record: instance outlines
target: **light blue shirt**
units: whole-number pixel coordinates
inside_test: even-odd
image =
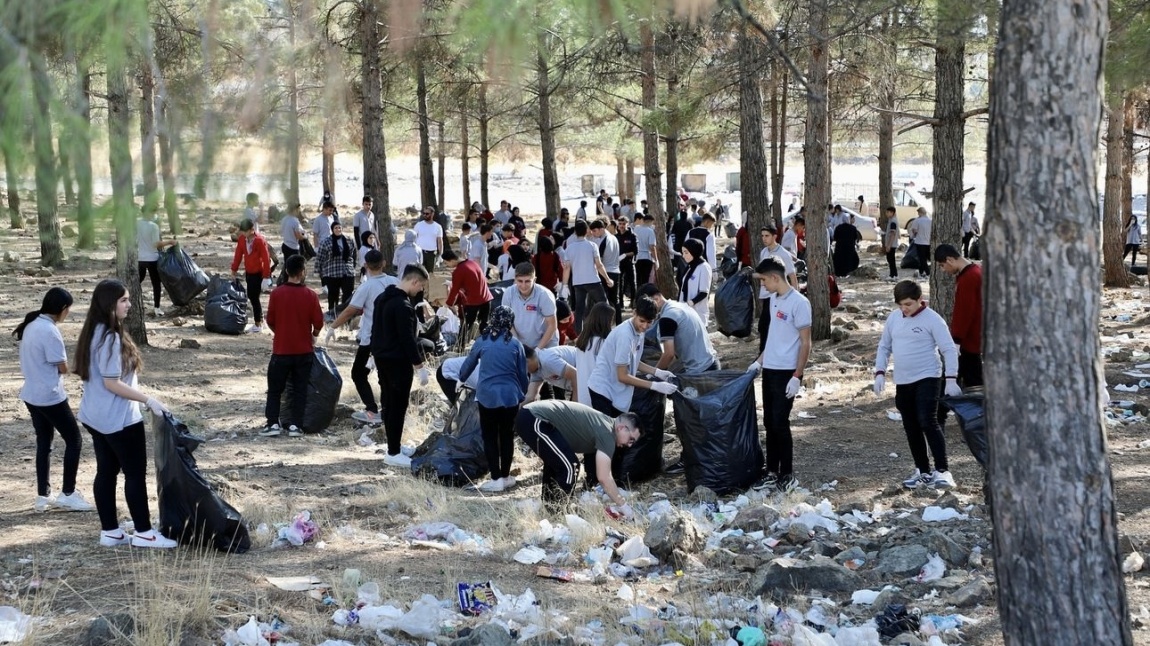
[[[137,376],[134,371],[124,372],[121,359],[121,341],[117,334],[108,332],[108,328],[102,323],[95,326],[90,351],[89,379],[85,381],[78,416],[80,422],[102,434],[116,433],[143,420],[139,404],[114,394],[108,390],[104,383],[105,378],[118,379],[133,388],[137,388]]]
[[[19,357],[21,372],[25,379],[19,395],[22,401],[35,406],[52,406],[67,400],[63,376],[59,371],[58,366],[67,362],[65,345],[61,334],[52,317],[42,313],[25,328],[19,346]]]

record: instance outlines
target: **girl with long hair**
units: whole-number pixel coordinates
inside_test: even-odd
[[[575,341],[575,346],[581,351],[576,368],[577,374],[582,376],[578,381],[577,402],[589,406],[591,405],[590,396],[586,381],[590,375],[603,342],[614,327],[615,309],[612,305],[602,301],[593,306],[584,322],[584,327]]]
[[[141,354],[123,324],[132,304],[127,288],[118,279],[104,279],[94,289],[90,306],[78,340],[73,370],[85,383],[79,411],[79,420],[92,436],[97,465],[93,494],[102,529],[99,544],[105,546],[128,545],[152,548],[174,548],[178,544],[152,527],[149,513],[146,476],[147,450],[143,419],[138,403],[144,403],[155,416],[163,415],[168,411],[161,402],[138,389],[137,376],[142,366]],[[115,497],[118,477],[122,471],[124,475],[124,494],[134,525],[134,532],[131,536],[120,528]]]
[[[60,287],[53,287],[45,294],[40,309],[28,313],[23,322],[12,332],[18,339],[21,372],[25,380],[19,395],[29,411],[36,436],[36,458],[35,462],[37,495],[34,505],[35,511],[45,511],[52,507],[76,511],[89,511],[94,508],[75,488],[82,443],[77,423],[68,400],[63,377],[68,372],[66,350],[58,325],[69,315],[74,300],[68,291]],[[57,431],[65,442],[61,495],[51,498],[49,483],[49,461],[54,438]]]

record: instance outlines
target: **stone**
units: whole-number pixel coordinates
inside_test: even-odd
[[[843,309],[847,312],[852,314],[856,314],[861,313],[861,309],[858,305],[852,304],[846,304]]]
[[[912,633],[902,633],[894,638],[888,643],[892,646],[928,646]]]
[[[18,254],[15,254],[10,251],[5,251],[3,258],[4,261],[10,263],[19,262],[21,258]]]
[[[900,589],[892,587],[892,588],[882,590],[875,600],[872,604],[872,609],[876,612],[883,612],[890,604],[905,605],[910,603],[911,599],[904,593]]]
[[[37,272],[39,271],[39,267],[26,267],[22,270],[25,276],[36,276]]]
[[[764,559],[756,555],[748,554],[740,554],[735,557],[733,561],[733,566],[737,571],[744,572],[755,572],[762,564]]]
[[[901,545],[883,550],[879,555],[879,563],[876,569],[879,573],[910,577],[917,574],[922,567],[929,560],[930,554],[926,548],[921,545],[913,544],[909,545]]]
[[[759,505],[741,510],[731,524],[732,528],[741,530],[747,533],[758,531],[769,532],[770,528],[779,518],[779,512],[772,508],[765,505]]]
[[[661,515],[651,523],[644,536],[644,542],[653,554],[663,562],[668,562],[681,567],[684,555],[700,551],[705,544],[706,534],[696,525],[692,516],[686,512],[676,511]]]
[[[181,339],[179,346],[182,349],[201,349],[201,344],[195,339]]]
[[[90,625],[84,646],[101,646],[118,643],[124,643],[126,638],[131,638],[135,631],[135,621],[132,615],[125,613],[117,613],[95,618]]]
[[[844,564],[848,561],[853,561],[861,559],[864,563],[867,559],[866,552],[861,548],[857,546],[853,546],[850,548],[840,552],[833,557],[835,561],[840,564]]]
[[[451,646],[513,646],[516,642],[504,628],[493,623],[489,623],[478,626],[465,636],[457,638],[451,642]]]
[[[794,545],[801,545],[807,543],[811,538],[811,530],[806,524],[796,522],[791,524],[788,529],[787,536],[788,541]]]
[[[871,254],[883,254],[883,248],[881,244],[872,244],[866,247],[866,253]]]
[[[728,549],[721,548],[716,550],[708,556],[707,561],[708,565],[714,569],[725,569],[733,566],[736,559],[739,555]]]
[[[960,509],[966,505],[954,492],[948,491],[935,500],[934,505],[944,508],[951,508]]]
[[[937,530],[932,530],[921,536],[916,542],[926,548],[928,552],[937,554],[950,565],[958,566],[967,563],[969,556],[969,551],[941,531]]]
[[[71,225],[66,225],[62,227],[61,232],[62,236],[66,238],[74,238],[78,237],[78,233],[75,227]]]
[[[753,587],[756,594],[787,595],[794,591],[804,591],[817,590],[824,593],[832,592],[849,593],[862,587],[861,576],[826,557],[814,556],[810,561],[786,557],[776,558],[755,575]]]
[[[967,608],[975,606],[990,598],[993,593],[992,589],[985,579],[979,578],[947,595],[945,599],[945,604],[955,606],[961,608]]]
[[[851,273],[851,276],[857,278],[875,280],[879,278],[878,271],[873,266],[863,265]]]
[[[830,340],[833,342],[840,342],[844,341],[850,337],[849,331],[841,327],[835,327],[831,329]]]
[[[841,546],[828,540],[814,540],[810,545],[813,553],[819,555],[829,557],[833,557],[841,551]]]
[[[859,325],[853,321],[849,321],[843,326],[845,330],[859,330]]]
[[[1132,351],[1128,349],[1121,349],[1111,354],[1106,358],[1109,363],[1128,363],[1132,361]]]
[[[719,498],[716,492],[705,486],[698,486],[689,494],[688,499],[694,503],[701,503],[717,502]]]
[[[35,273],[36,277],[45,278],[54,277],[54,270],[50,267],[42,267]]]

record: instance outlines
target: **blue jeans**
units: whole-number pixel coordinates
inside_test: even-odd
[[[931,473],[930,458],[927,452],[928,446],[934,458],[935,468],[938,472],[948,471],[945,439],[938,418],[938,405],[940,390],[940,377],[930,377],[908,384],[896,385],[896,406],[901,415],[904,429],[916,468],[923,473]]]
[[[765,452],[766,458],[765,471],[776,475],[781,478],[793,475],[793,441],[789,419],[795,401],[785,396],[786,386],[794,374],[794,370],[774,370],[764,369],[762,372],[763,418],[765,430]]]

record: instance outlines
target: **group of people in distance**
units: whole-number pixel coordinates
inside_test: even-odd
[[[469,215],[481,231],[460,238],[460,254],[447,245],[433,207],[420,214],[435,256],[423,252],[398,268],[375,247],[364,250],[357,265],[328,200],[316,220],[331,218],[326,238],[316,235],[318,273],[330,299],[326,316],[317,291],[308,285],[307,237],[293,208],[282,219],[283,282],[273,288],[269,247],[252,216],[239,223],[232,275],[243,267],[256,322],[273,333],[266,385],[264,437],[300,436],[307,398],[293,395],[289,410],[281,411],[282,392],[306,393],[317,340],[359,318],[351,377],[364,408],[352,416],[360,422],[384,427],[387,466],[410,469],[413,448],[402,443],[411,389],[430,384],[429,357],[420,338],[422,308],[432,273],[444,263],[451,274],[446,302],[462,322],[462,355],[439,362],[434,374],[447,399],[454,404],[466,387],[477,404],[490,478],[477,486],[487,494],[513,489],[514,440],[517,435],[542,461],[543,502],[556,509],[574,493],[581,465],[590,485],[599,484],[619,517],[633,514],[612,477],[611,463],[619,448],[632,446],[642,431],[631,409],[635,388],[675,395],[677,375],[702,374],[722,367],[708,334],[705,309],[713,284],[707,238],[715,218],[709,213],[690,215],[685,204],[678,231],[658,233],[647,225],[648,216],[628,202],[629,214],[561,224],[569,215],[543,222],[533,248],[548,248],[513,265],[513,281],[497,303],[488,280],[500,257],[526,237],[509,210],[505,216],[514,240],[499,250],[480,234],[492,234],[480,208]],[[932,255],[937,267],[958,278],[954,313],[949,324],[927,306],[918,283],[904,279],[893,287],[896,306],[887,319],[876,351],[874,393],[882,396],[893,359],[895,397],[916,469],[903,485],[951,487],[940,399],[981,385],[981,268],[950,245],[940,245]],[[101,525],[100,545],[175,546],[151,526],[147,505],[144,429],[139,403],[160,416],[167,406],[138,388],[142,357],[122,325],[131,305],[124,283],[106,278],[94,290],[71,369],[85,384],[78,420],[91,434],[98,470],[92,490]],[[790,417],[810,359],[812,311],[796,276],[794,246],[803,222],[797,217],[784,237],[770,223],[760,231],[763,248],[752,274],[760,284],[759,354],[747,369],[760,375],[766,463],[755,490],[785,490],[797,485]],[[82,441],[63,386],[68,367],[58,326],[74,303],[69,292],[56,286],[16,330],[25,385],[20,394],[30,413],[37,438],[37,508],[91,509],[75,482]],[[658,244],[673,244],[675,235],[684,241],[674,258],[681,292],[668,299],[654,282]],[[48,457],[57,431],[66,444],[63,489],[53,498],[48,481]],[[135,533],[124,533],[116,516],[115,488],[121,471]],[[561,273],[553,285],[539,281],[541,253],[557,254]],[[379,236],[375,219],[356,214],[356,237]],[[627,253],[635,291],[628,294],[620,264]],[[151,232],[139,243],[158,250],[169,243]],[[660,349],[653,366],[643,360],[645,343]],[[625,243],[629,216],[642,223]],[[270,289],[265,316],[257,299]],[[666,473],[682,473],[682,462],[665,466]],[[629,297],[630,316],[624,318],[623,297]],[[379,399],[369,377],[375,370]]]

